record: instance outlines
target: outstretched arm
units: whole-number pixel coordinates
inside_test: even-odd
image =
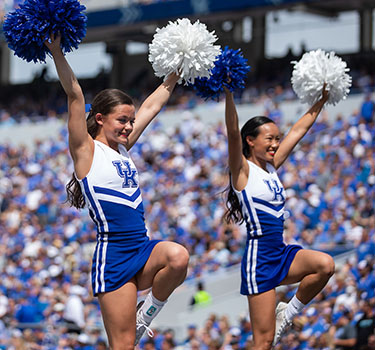
[[[227,130],[228,144],[228,154],[229,158],[228,162],[234,188],[238,190],[242,190],[246,185],[248,177],[249,171],[249,167],[247,161],[242,152],[242,143],[240,131],[239,127],[238,116],[235,105],[233,95],[227,88],[224,88],[225,94],[225,121]]]
[[[316,120],[324,105],[328,99],[328,93],[324,85],[322,96],[301,118],[294,124],[285,138],[281,143],[275,155],[274,160],[274,166],[276,169],[281,166],[297,144],[303,137],[312,126]]]
[[[61,38],[59,36],[55,38],[51,35],[50,40],[45,42],[45,44],[49,49],[52,55],[59,78],[59,79],[68,99],[68,111],[69,117],[68,121],[69,141],[69,148],[75,165],[75,169],[78,177],[84,177],[88,171],[85,174],[85,171],[87,160],[90,166],[94,147],[93,141],[87,130],[85,111],[85,102],[82,90],[78,82],[78,81],[61,50],[60,43]]]
[[[133,130],[129,136],[129,140],[128,149],[132,147],[145,129],[156,116],[167,102],[169,99],[179,78],[179,76],[173,73],[149,96],[147,98],[142,104],[136,115],[134,126]]]

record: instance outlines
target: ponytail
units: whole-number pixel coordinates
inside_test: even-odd
[[[231,181],[231,176],[229,172],[229,183],[228,187],[223,192],[227,192],[226,207],[227,209],[224,215],[224,221],[229,224],[230,223],[236,223],[241,224],[244,222],[244,218],[242,213],[241,206],[240,202],[233,188]]]
[[[66,186],[67,198],[67,202],[72,206],[77,207],[75,208],[80,209],[84,208],[85,204],[85,199],[80,186],[74,174],[73,174],[71,179]]]

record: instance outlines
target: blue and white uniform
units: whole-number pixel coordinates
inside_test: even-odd
[[[92,271],[92,285],[94,294],[111,291],[119,288],[131,279],[146,263],[153,248],[160,241],[148,239],[144,218],[144,212],[137,170],[125,147],[119,143],[119,153],[101,142],[94,140],[95,147],[92,164],[89,172],[86,177],[79,181],[89,212],[90,216],[97,226],[97,242],[93,258]]]
[[[266,171],[249,160],[249,177],[245,188],[241,191],[234,190],[239,200],[247,229],[247,240],[244,255],[242,260],[241,277],[241,294],[248,295],[260,293],[273,289],[285,278],[296,253],[301,247],[297,245],[285,245],[283,241],[284,210],[285,198],[285,191],[279,179],[275,169],[271,164],[267,163],[267,171]]]

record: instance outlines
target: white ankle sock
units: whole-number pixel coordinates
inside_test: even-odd
[[[167,301],[168,300],[162,301],[160,301],[153,296],[152,291],[150,291],[146,297],[145,301],[141,308],[142,312],[143,319],[148,323],[150,323],[154,317],[158,314],[164,305]]]
[[[300,313],[305,306],[296,296],[295,294],[292,299],[289,302],[285,311],[285,316],[287,319],[287,320],[291,321],[294,317],[295,316]]]

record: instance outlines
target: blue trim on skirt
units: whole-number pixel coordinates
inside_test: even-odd
[[[121,287],[137,274],[145,265],[153,249],[157,243],[161,242],[161,240],[150,240],[149,237],[143,234],[115,233],[97,233],[97,242],[92,262],[92,286],[94,297],[100,293],[112,291]]]
[[[287,245],[283,242],[283,238],[281,234],[274,234],[253,238],[247,241],[245,251],[242,259],[241,270],[241,286],[240,293],[244,295],[250,295],[257,294],[271,290],[278,286],[284,279],[287,275],[296,254],[302,247],[298,245]]]

